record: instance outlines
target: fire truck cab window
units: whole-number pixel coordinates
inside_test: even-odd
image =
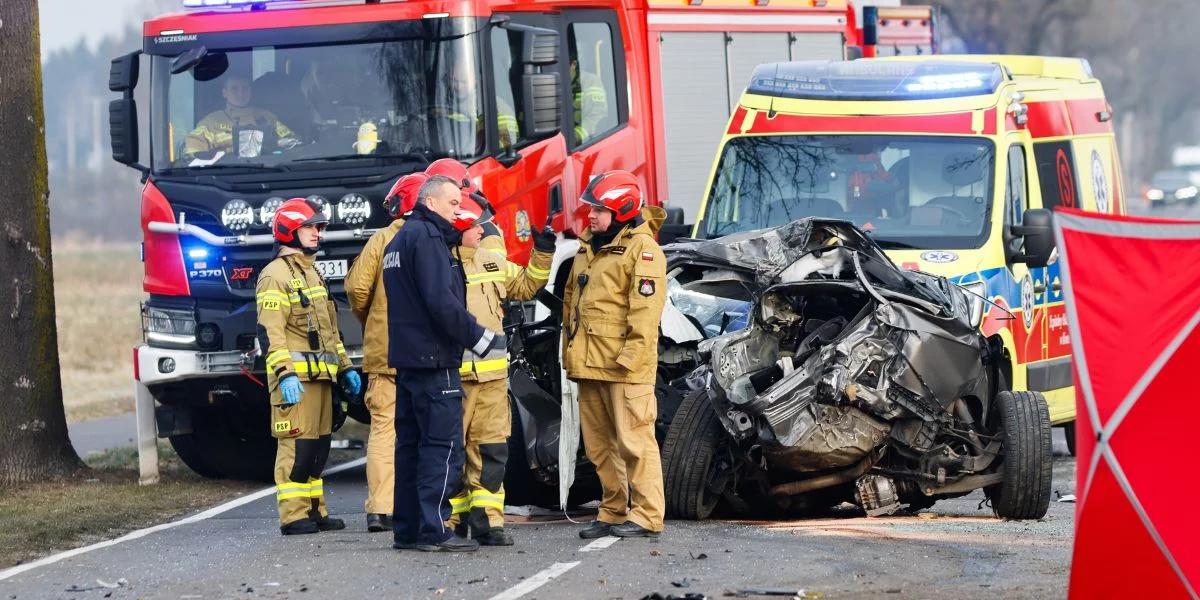
[[[569,69],[573,121],[573,137],[576,147],[601,137],[619,126],[617,99],[617,90],[613,54],[614,48],[612,31],[608,23],[591,23],[577,22],[570,25],[568,29]]]
[[[230,50],[209,50],[198,66],[178,74],[171,74],[172,56],[153,56],[153,105],[159,107],[151,119],[154,170],[232,165],[274,166],[295,163],[319,165],[322,160],[358,155],[394,158],[419,154],[430,161],[444,156],[468,159],[482,155],[484,150],[485,100],[482,96],[482,54],[474,23],[466,23],[462,34],[433,36],[418,23],[398,23],[390,33],[396,38],[365,43],[293,46],[282,45]]]
[[[519,105],[518,101],[522,71],[519,59],[522,41],[522,34],[494,26],[491,32],[491,46],[493,74],[495,82],[498,134],[499,145],[501,149],[508,149],[518,144],[523,137],[515,107]]]

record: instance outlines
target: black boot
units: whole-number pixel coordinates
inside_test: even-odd
[[[403,544],[402,547],[395,545],[393,546],[401,549],[414,549],[429,552],[468,552],[478,550],[480,545],[477,541],[453,535],[449,538],[439,543],[435,544],[417,543],[413,544]]]
[[[368,532],[383,532],[392,530],[392,520],[390,515],[384,514],[368,513],[366,517]]]
[[[661,532],[649,530],[631,521],[627,521],[619,525],[611,526],[611,535],[624,538],[629,537],[644,537],[657,538]]]
[[[514,545],[514,541],[510,534],[502,528],[491,528],[481,533],[475,533],[472,538],[477,541],[483,546],[510,546]]]
[[[596,520],[592,522],[589,526],[578,533],[579,537],[583,539],[595,539],[611,535],[612,524]]]
[[[312,521],[320,531],[329,531],[345,529],[345,524],[343,520],[326,516],[323,517],[318,514],[318,515],[312,517]]]
[[[291,535],[313,534],[319,531],[317,524],[310,519],[303,518],[289,523],[280,527],[281,534],[286,536]]]

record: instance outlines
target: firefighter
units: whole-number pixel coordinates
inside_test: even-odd
[[[384,249],[404,223],[403,215],[409,212],[415,204],[419,188],[429,178],[423,173],[413,173],[400,178],[385,199],[385,208],[393,220],[391,224],[373,234],[345,278],[345,287],[349,302],[354,313],[364,325],[364,343],[363,370],[368,376],[365,403],[371,417],[367,449],[366,471],[368,494],[365,505],[367,528],[372,533],[392,530],[395,435],[394,423],[396,387],[394,370],[388,366],[387,301],[384,293],[381,263]]]
[[[222,95],[226,102],[225,108],[211,113],[201,120],[187,137],[184,144],[184,155],[195,156],[201,153],[211,154],[219,151],[236,154],[239,158],[252,158],[273,152],[276,147],[290,148],[300,143],[294,133],[271,112],[250,106],[251,98],[251,83],[248,77],[234,74],[226,79],[222,88]]]
[[[475,203],[485,212],[489,213],[494,218],[495,210],[479,188],[472,180],[466,167],[463,163],[451,158],[442,158],[431,163],[425,170],[426,175],[443,175],[458,182],[462,191],[462,204]],[[502,232],[491,218],[483,224],[484,232],[481,247],[497,252],[503,256],[507,255]]]
[[[487,546],[506,546],[514,544],[512,538],[504,529],[504,493],[503,484],[508,450],[507,441],[511,428],[507,380],[507,357],[502,354],[493,359],[479,359],[469,351],[465,351],[460,372],[464,394],[463,411],[466,457],[462,492],[451,499],[452,515],[450,522],[460,536],[466,537],[469,529],[470,537]],[[546,284],[555,246],[555,236],[552,230],[544,229],[534,237],[535,248],[526,269],[508,262],[503,254],[480,247],[484,234],[484,225],[493,217],[473,202],[463,202],[454,222],[455,228],[462,232],[462,243],[455,251],[463,266],[467,284],[467,309],[483,327],[496,331],[502,331],[505,301],[528,301]]]
[[[580,70],[578,59],[572,59],[569,70],[573,94],[573,114],[575,143],[580,144],[601,133],[600,126],[608,116],[608,107],[607,94],[601,78],[596,74]]]
[[[657,537],[663,528],[665,502],[660,458],[655,436],[656,401],[654,391],[658,353],[658,331],[665,300],[665,259],[655,237],[666,216],[660,207],[644,206],[637,178],[627,171],[609,171],[592,180],[580,199],[591,206],[588,231],[583,233],[564,292],[563,362],[569,378],[578,383],[581,428],[587,456],[594,465],[604,490],[597,519],[578,534],[586,540],[611,535],[622,537]]]
[[[451,224],[461,198],[460,183],[443,176],[432,176],[419,188],[418,201],[403,226],[388,245],[383,258],[384,282],[388,305],[389,366],[395,368],[397,389],[395,416],[396,439],[393,518],[394,548],[428,551],[474,551],[480,546],[476,541],[457,536],[446,524],[451,515],[449,499],[459,493],[464,461],[462,421],[463,409],[459,371],[465,347],[488,360],[505,354],[505,336],[480,326],[465,307],[466,285],[460,262],[449,251],[461,241],[461,235]]]
[[[274,475],[282,535],[290,535],[345,528],[344,522],[328,515],[321,476],[330,448],[333,414],[333,384],[339,380],[354,396],[361,390],[361,381],[341,343],[337,323],[337,313],[324,282],[314,266],[314,258],[319,249],[320,234],[329,221],[317,204],[297,197],[282,204],[275,213],[272,227],[277,246],[276,258],[261,271],[256,286],[259,344],[264,351],[271,405],[272,433],[278,440]]]

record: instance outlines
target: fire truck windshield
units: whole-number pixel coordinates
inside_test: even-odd
[[[175,56],[153,56],[152,98],[153,168],[157,171],[238,166],[276,170],[297,165],[315,166],[360,155],[377,157],[381,160],[401,158],[428,160],[449,156],[466,159],[481,155],[484,149],[481,55],[476,33],[468,30],[457,35],[425,35],[420,23],[388,23],[386,28],[389,38],[367,42],[294,45],[262,45],[236,50],[207,50],[199,62],[181,73]]]
[[[808,216],[847,219],[869,232],[886,248],[964,249],[981,247],[987,238],[993,183],[994,150],[991,142],[982,138],[918,136],[812,136],[788,135],[733,138],[724,148],[699,229],[699,237],[708,238],[779,225]]]

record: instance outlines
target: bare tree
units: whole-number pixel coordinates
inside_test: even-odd
[[[0,289],[0,338],[9,350],[0,362],[0,384],[5,402],[0,414],[0,483],[12,483],[68,473],[81,465],[68,437],[62,397],[57,347],[49,219],[48,193],[38,29],[37,0],[3,0],[0,4],[0,118],[0,182]]]

